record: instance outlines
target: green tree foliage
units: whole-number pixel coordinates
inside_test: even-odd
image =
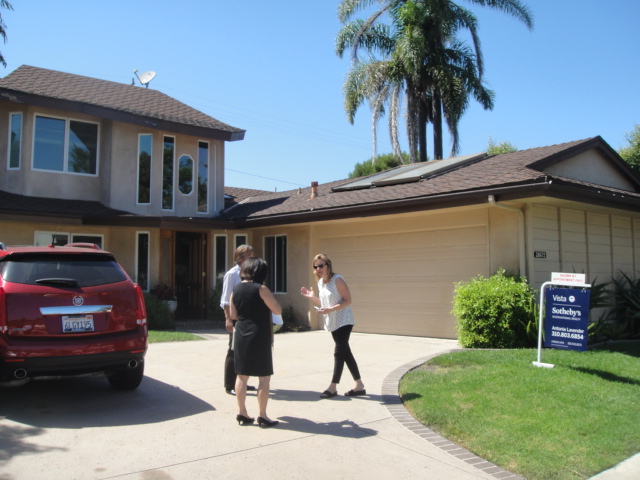
[[[518,148],[514,145],[507,141],[505,141],[498,143],[494,143],[493,138],[489,137],[487,149],[486,153],[489,155],[495,155],[514,152],[518,151]]]
[[[434,159],[442,158],[442,122],[446,121],[452,140],[452,156],[459,150],[458,124],[472,96],[486,109],[493,109],[493,92],[483,85],[483,62],[477,30],[477,21],[473,13],[450,0],[342,0],[338,12],[343,25],[336,39],[336,52],[341,58],[345,51],[351,50],[352,66],[344,86],[345,109],[352,124],[356,110],[364,101],[368,101],[373,111],[374,152],[376,143],[375,130],[377,122],[388,109],[390,134],[394,153],[399,157],[397,122],[403,98],[406,104],[405,112],[410,162],[426,161],[426,125],[431,122],[434,127]],[[530,29],[533,25],[532,17],[527,8],[518,0],[467,0],[472,4],[502,11],[524,22]],[[365,20],[351,18],[357,13],[375,4],[380,7]],[[473,47],[460,40],[457,35],[461,31],[467,31],[471,36]],[[358,58],[359,49],[367,50],[370,59],[363,61]],[[381,23],[389,19],[389,24]]]
[[[5,44],[7,39],[6,29],[6,25],[0,12],[0,38],[1,36]],[[13,10],[13,6],[6,0],[0,0],[0,8],[4,8],[9,10]],[[5,68],[7,65],[4,56],[0,52],[0,62]]]
[[[628,163],[633,170],[640,174],[640,125],[636,125],[633,131],[625,134],[625,138],[629,145],[618,150],[619,155]]]
[[[353,172],[350,173],[348,178],[355,178],[365,176],[395,168],[405,163],[408,163],[408,154],[403,152],[401,155],[405,162],[399,162],[395,155],[392,153],[385,154],[355,165]]]

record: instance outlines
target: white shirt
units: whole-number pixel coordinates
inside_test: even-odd
[[[319,297],[323,308],[331,307],[341,302],[342,298],[336,286],[336,280],[343,277],[335,273],[326,285],[321,277],[318,282]],[[331,332],[346,325],[354,325],[354,317],[350,306],[336,310],[324,315],[324,329]]]
[[[241,283],[240,270],[240,265],[236,265],[228,271],[227,271],[223,278],[223,289],[222,289],[220,306],[224,309],[225,306],[229,306],[230,302],[230,298],[234,288],[237,284]]]

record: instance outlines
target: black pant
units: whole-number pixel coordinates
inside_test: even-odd
[[[346,364],[355,382],[361,378],[356,361],[351,351],[349,344],[349,340],[353,325],[346,325],[332,332],[331,333],[335,342],[334,359],[334,369],[332,383],[338,384],[340,381],[344,366]]]
[[[234,353],[232,343],[233,335],[231,332],[229,335],[229,344],[227,354],[225,359],[224,376],[224,384],[226,390],[234,390],[235,388],[236,377],[234,357]]]

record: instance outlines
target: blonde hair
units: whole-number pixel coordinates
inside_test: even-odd
[[[315,256],[312,261],[312,269],[314,264],[317,260],[322,260],[326,265],[326,267],[329,273],[329,278],[333,277],[334,272],[333,272],[331,260],[326,254],[320,253]],[[318,278],[322,277],[318,274],[318,269],[313,269],[315,274]]]

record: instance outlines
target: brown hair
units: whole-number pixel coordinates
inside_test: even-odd
[[[253,248],[249,245],[239,245],[234,252],[234,263],[238,265],[240,265],[240,259],[244,256],[249,255],[249,256],[253,255]]]

